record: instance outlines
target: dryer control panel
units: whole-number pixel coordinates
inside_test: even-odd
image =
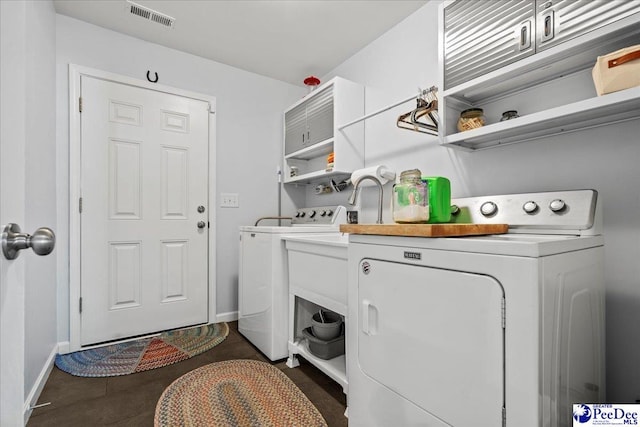
[[[594,190],[569,190],[565,191],[486,196],[452,199],[452,222],[459,223],[478,223],[482,224],[505,223],[509,225],[510,232],[522,233],[584,235],[601,235],[601,214],[598,201],[598,193]]]

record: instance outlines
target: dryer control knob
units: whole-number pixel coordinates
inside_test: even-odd
[[[311,212],[310,210],[309,217],[310,218],[311,218],[315,217],[316,213],[316,212],[317,211],[313,210]]]
[[[327,210],[327,216],[329,217],[333,215],[333,211],[331,210]]]
[[[305,217],[306,213],[303,211],[300,212],[300,217],[303,218]]]
[[[561,199],[555,199],[551,201],[549,206],[550,210],[556,213],[558,213],[563,212],[566,208],[567,207],[565,202]]]
[[[498,209],[497,205],[493,202],[488,201],[482,204],[480,208],[481,213],[486,217],[492,216],[496,213]]]
[[[321,217],[325,217],[327,215],[327,211],[326,210],[322,210],[324,211],[321,211],[320,215]]]
[[[528,201],[523,205],[523,209],[526,213],[531,214],[535,213],[538,209],[538,206],[536,202],[532,201]]]

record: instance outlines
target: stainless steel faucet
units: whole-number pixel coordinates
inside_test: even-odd
[[[353,183],[354,189],[347,202],[351,205],[355,205],[359,188],[360,183],[365,180],[368,179],[374,182],[378,187],[378,215],[377,224],[383,224],[382,217],[383,191],[383,187],[381,183],[375,176],[371,175],[362,175],[358,180]]]

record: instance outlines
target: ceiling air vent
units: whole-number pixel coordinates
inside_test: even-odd
[[[161,13],[147,7],[138,4],[131,1],[127,0],[128,8],[130,13],[160,24],[164,26],[169,28],[173,28],[175,18]]]

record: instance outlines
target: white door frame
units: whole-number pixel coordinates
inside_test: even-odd
[[[209,202],[209,213],[208,218],[210,226],[209,230],[208,257],[208,320],[213,323],[216,319],[216,224],[215,220],[216,192],[216,175],[215,171],[216,149],[216,97],[188,91],[99,70],[73,64],[69,64],[69,115],[70,119],[69,128],[70,135],[69,160],[69,177],[70,185],[69,198],[70,202],[69,271],[69,352],[90,348],[91,346],[81,347],[81,316],[79,310],[79,301],[81,288],[80,275],[80,224],[79,201],[81,185],[80,175],[81,167],[80,147],[81,143],[81,125],[79,107],[79,99],[81,91],[80,80],[82,75],[118,83],[204,101],[210,103],[209,126],[209,158],[208,164]]]

